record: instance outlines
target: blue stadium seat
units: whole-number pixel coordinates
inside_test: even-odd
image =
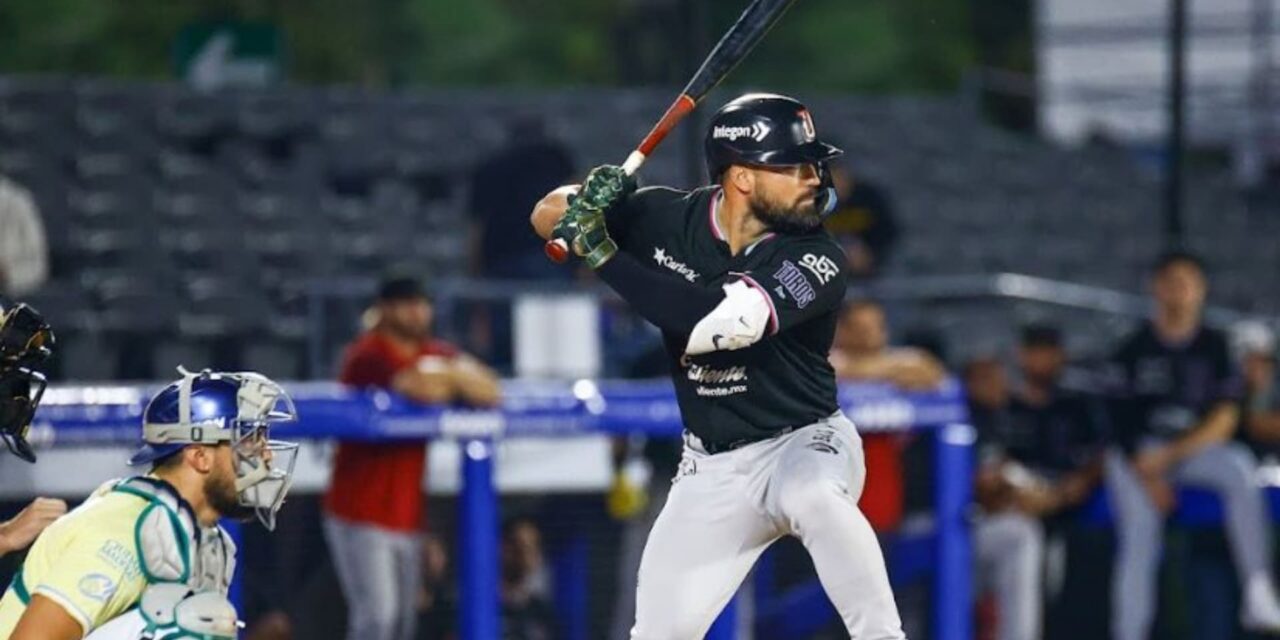
[[[176,328],[176,321],[179,304],[177,298],[171,293],[139,280],[115,281],[106,283],[97,290],[100,306],[99,321],[102,332],[115,337],[122,335],[156,337],[172,334]]]
[[[275,379],[290,380],[299,378],[303,376],[303,361],[301,348],[298,343],[290,343],[278,341],[268,342],[256,341],[246,346],[244,352],[244,365],[246,369],[259,372]]]
[[[113,379],[116,373],[117,347],[101,334],[91,333],[68,336],[64,339],[60,337],[56,357],[60,364],[61,379],[77,381],[108,381]]]

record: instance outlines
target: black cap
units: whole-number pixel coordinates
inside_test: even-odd
[[[1025,348],[1046,347],[1060,348],[1062,344],[1062,338],[1061,331],[1055,326],[1044,324],[1031,324],[1022,328],[1020,344]]]
[[[401,274],[394,274],[384,277],[379,286],[377,299],[381,302],[399,301],[415,299],[429,299],[428,294],[421,281],[414,277]]]

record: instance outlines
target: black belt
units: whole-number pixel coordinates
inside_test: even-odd
[[[797,427],[788,426],[766,436],[754,438],[745,438],[721,443],[717,443],[702,441],[702,447],[708,454],[712,455],[737,449],[754,443],[779,437],[796,430]]]

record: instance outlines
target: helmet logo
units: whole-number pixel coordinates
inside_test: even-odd
[[[762,122],[758,121],[749,126],[728,126],[718,125],[713,128],[712,135],[713,139],[726,139],[732,142],[740,138],[750,138],[758,142],[763,141],[769,134],[773,128]]]
[[[816,130],[811,115],[807,109],[801,109],[798,114],[801,119],[802,128],[805,141],[810,143],[816,139]]]

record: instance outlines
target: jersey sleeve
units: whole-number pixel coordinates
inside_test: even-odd
[[[148,622],[137,608],[122,615],[116,617],[87,635],[83,640],[135,640],[150,637],[142,635],[147,631]]]
[[[682,199],[688,193],[666,187],[656,186],[639,189],[629,195],[625,201],[608,210],[606,214],[606,224],[610,235],[621,247],[625,247],[633,234],[633,230],[640,220],[661,211],[669,209],[672,204]]]
[[[99,627],[128,610],[136,604],[146,586],[130,531],[111,536],[100,530],[85,532],[64,552],[57,557],[39,583],[26,585],[32,595],[41,595],[56,603],[81,624],[86,633]]]
[[[782,248],[761,266],[741,275],[741,280],[764,294],[770,306],[770,325],[767,335],[773,335],[838,308],[842,303],[847,287],[847,260],[842,250],[835,244],[826,240],[796,243]]]

